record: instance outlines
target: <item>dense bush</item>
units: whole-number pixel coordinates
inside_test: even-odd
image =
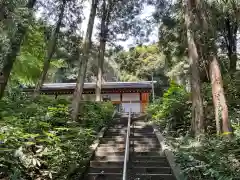
[[[77,122],[72,122],[69,115],[69,103],[67,100],[61,99],[54,100],[47,97],[42,97],[34,101],[26,95],[17,93],[12,93],[0,102],[1,116],[0,127],[0,141],[1,145],[0,158],[0,178],[7,178],[12,180],[29,179],[56,179],[60,180],[65,179],[71,179],[73,175],[83,167],[85,161],[89,156],[89,148],[100,128],[106,125],[109,121],[113,112],[113,106],[109,103],[95,104],[97,103],[85,103],[83,117]],[[82,122],[84,118],[84,124]]]
[[[231,140],[224,139],[215,135],[215,125],[214,110],[212,100],[211,86],[208,84],[203,84],[202,91],[204,95],[204,106],[205,116],[206,136],[202,139],[195,139],[188,136],[188,134],[191,118],[191,102],[189,102],[189,94],[185,91],[184,87],[178,85],[172,82],[169,89],[164,93],[163,97],[154,102],[149,106],[148,111],[152,117],[153,121],[159,126],[161,131],[165,134],[168,143],[172,148],[176,156],[176,160],[180,165],[188,180],[229,180],[240,177],[240,132],[238,102],[236,103],[239,93],[234,89],[235,85],[232,85],[233,82],[229,83],[226,88],[226,98],[229,106],[229,116],[235,131],[234,132],[235,137]]]
[[[195,139],[187,137],[175,139],[172,139],[172,147],[174,147],[176,158],[188,180],[200,180],[198,179],[207,180],[231,180],[235,178],[240,178],[240,148],[239,150],[240,144],[240,136],[238,136],[232,140],[225,140],[227,139],[212,137],[206,137],[200,141],[198,141]]]
[[[189,93],[181,86],[171,81],[169,89],[164,93],[162,98],[158,99],[148,107],[148,112],[152,117],[152,118],[156,124],[160,125],[161,129],[166,133],[173,133],[177,134],[185,132],[189,130],[190,122],[190,109],[191,105],[189,101]]]

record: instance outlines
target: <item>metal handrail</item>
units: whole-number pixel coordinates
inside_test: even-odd
[[[127,180],[127,173],[129,157],[129,153],[130,139],[130,134],[131,118],[131,110],[130,108],[128,119],[127,133],[126,137],[125,150],[124,160],[123,175],[123,180]]]

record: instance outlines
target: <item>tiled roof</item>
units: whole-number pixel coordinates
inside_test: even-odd
[[[121,88],[150,88],[152,87],[152,81],[139,81],[141,82],[107,82],[103,83],[102,88],[104,89]],[[48,90],[55,89],[53,90],[60,89],[74,89],[76,85],[76,83],[48,83],[43,85],[41,89],[42,90]],[[96,85],[96,83],[84,83],[84,89],[95,89]],[[155,84],[156,82],[157,81],[153,81]]]

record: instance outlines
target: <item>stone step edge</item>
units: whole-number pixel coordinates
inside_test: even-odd
[[[134,156],[131,156],[132,159],[143,158],[149,158],[149,159],[153,158],[166,159],[167,160],[165,156],[138,156],[140,155],[136,156],[132,155]],[[110,155],[106,156],[108,155],[104,156],[99,156],[102,157],[116,157],[121,158],[119,157],[124,157],[124,155],[117,155],[119,156]]]
[[[169,167],[167,166],[158,167],[154,166],[131,166],[131,168],[140,169],[160,169],[164,168],[167,169],[171,169],[170,165]],[[121,169],[123,168],[117,167],[92,167],[90,168],[97,169]]]
[[[153,173],[155,174],[145,173],[136,173],[133,175],[140,176],[173,176],[173,174],[165,174],[159,173],[160,174]],[[88,173],[88,175],[122,175],[122,173],[108,173],[102,172],[104,173]]]
[[[88,173],[88,175],[122,175],[122,173],[108,173],[102,172],[104,173]]]
[[[136,173],[133,175],[138,176],[166,176],[170,177],[174,175],[172,174],[160,174],[162,173],[157,174],[153,173],[155,174],[145,173]]]
[[[118,163],[122,163],[125,161],[123,160],[118,160],[120,161],[114,160],[115,161],[107,160],[108,161],[102,160],[92,160],[90,162],[106,163],[110,162],[111,163],[116,163],[114,162]],[[143,160],[137,161],[135,160],[130,163],[159,163],[159,161],[141,161]]]

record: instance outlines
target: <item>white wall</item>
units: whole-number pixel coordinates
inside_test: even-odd
[[[102,97],[106,96],[106,95],[110,97],[111,99],[111,101],[120,101],[120,94],[101,94],[101,100],[102,98]],[[94,95],[96,94],[83,94],[83,99],[87,101],[95,101],[96,96]]]
[[[120,101],[120,94],[102,94],[102,97],[105,95],[109,96],[112,102],[113,101]]]
[[[140,101],[140,94],[138,93],[123,93],[122,96],[122,101]]]

